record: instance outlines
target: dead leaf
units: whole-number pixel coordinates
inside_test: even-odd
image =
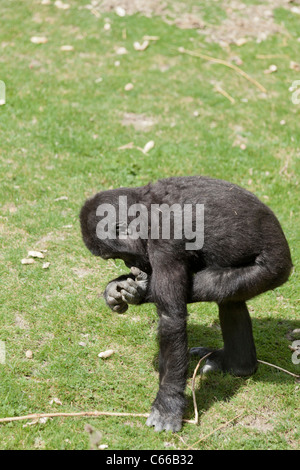
[[[33,354],[31,350],[27,350],[25,354],[27,359],[32,359],[33,355]]]
[[[265,75],[266,74],[270,74],[276,72],[277,72],[278,69],[276,65],[272,64],[273,65],[270,65],[268,69],[264,70]]]
[[[143,41],[143,43],[140,43],[136,41],[133,45],[135,50],[138,51],[143,51],[147,49],[149,45],[149,41],[148,40],[144,40],[146,41]]]
[[[43,44],[47,43],[48,40],[47,37],[40,37],[34,36],[32,37],[31,37],[30,41],[35,44]]]
[[[118,150],[131,149],[135,148],[134,147],[134,143],[132,142],[129,143],[122,146],[118,147]]]
[[[135,86],[131,83],[127,83],[124,88],[125,91],[131,91],[134,87]]]
[[[160,37],[156,36],[151,36],[145,35],[144,37],[143,35],[143,40],[146,41],[156,41],[160,39]]]
[[[71,45],[65,45],[61,46],[60,50],[63,51],[73,51],[74,49],[75,48]]]
[[[49,418],[47,417],[40,417],[42,418],[35,419],[23,425],[22,427],[25,428],[28,426],[34,425],[38,423],[41,424],[45,424]]]
[[[237,46],[241,46],[247,43],[249,41],[245,38],[239,38],[235,40],[235,43]]]
[[[127,49],[124,47],[117,47],[116,49],[115,47],[116,54],[120,55],[124,55],[128,53]]]
[[[118,7],[115,7],[115,12],[118,16],[123,17],[126,15],[126,10],[120,6],[116,6]]]
[[[37,258],[42,258],[40,259],[44,258],[44,254],[42,252],[38,251],[29,251],[28,253],[28,257]]]
[[[104,351],[99,353],[98,356],[98,357],[103,358],[107,358],[114,354],[115,351],[111,349]]]
[[[66,10],[70,8],[70,5],[62,2],[61,0],[56,0],[54,4],[57,8],[61,9]]]
[[[294,6],[291,8],[291,12],[298,14],[300,14],[300,7]]]
[[[62,196],[60,197],[59,197],[53,200],[55,201],[55,202],[63,200],[68,200],[68,197],[66,196]]]
[[[151,141],[147,142],[143,149],[143,151],[145,154],[149,152],[153,147],[154,149],[155,143],[152,139]]]
[[[49,403],[51,406],[54,402],[55,403],[59,405],[62,405],[62,403],[59,399],[55,397],[56,398],[51,399]]]
[[[35,262],[33,258],[25,258],[21,260],[21,264],[26,265],[33,264]]]

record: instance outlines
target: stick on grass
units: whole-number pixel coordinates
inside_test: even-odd
[[[204,436],[196,442],[189,447],[189,449],[193,449],[194,447],[195,446],[209,437],[216,432],[226,427],[231,423],[236,420],[244,414],[245,414],[244,410],[243,412],[239,414],[230,420],[223,424],[218,427],[208,434]]]
[[[197,52],[187,50],[182,47],[179,47],[178,51],[181,53],[196,57],[223,65],[234,70],[239,74],[249,81],[254,85],[261,91],[264,93],[268,93],[265,87],[258,82],[237,66],[226,61],[221,59],[210,56]]]
[[[295,374],[271,363],[266,362],[261,360],[258,360],[258,362],[269,366],[277,369],[298,379],[300,378],[300,375]]]
[[[90,411],[88,412],[68,412],[46,413],[36,413],[22,416],[8,417],[4,418],[0,418],[0,423],[4,423],[18,421],[33,419],[60,417],[98,417],[102,416],[125,417],[142,417],[147,418],[149,415],[149,413],[136,413],[116,412],[94,411]],[[195,416],[193,420],[184,419],[183,422],[191,424],[198,424],[199,420],[199,416],[197,406],[195,391],[195,381],[198,370],[201,364],[211,353],[211,352],[199,360],[199,361],[194,371],[192,379],[192,392],[194,408],[194,412]],[[280,367],[264,361],[258,360],[258,362],[273,367],[294,377],[300,378],[300,376],[290,372]],[[226,426],[232,421],[241,416],[239,415],[234,418],[218,428],[208,435],[202,438],[193,445],[195,445],[201,441],[205,439],[213,433],[222,428]]]

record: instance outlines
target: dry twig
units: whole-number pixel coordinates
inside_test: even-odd
[[[101,416],[132,417],[144,417],[146,418],[150,415],[147,413],[137,413],[94,411],[89,412],[68,412],[46,413],[36,413],[22,416],[8,417],[4,418],[0,418],[0,423],[4,423],[9,422],[26,420],[30,419],[35,420],[42,418],[65,417],[97,417]],[[194,371],[192,379],[192,391],[194,408],[195,418],[191,420],[184,419],[183,422],[191,424],[198,424],[199,418],[196,400],[195,389],[195,381],[197,373],[201,363],[212,353],[210,352],[202,358],[199,361]],[[193,444],[191,448],[200,442],[208,437],[215,432],[224,427],[242,415],[240,414],[231,420],[225,423],[216,429],[206,436],[202,438],[194,444]],[[299,379],[300,376],[290,372],[280,367],[264,361],[259,360],[257,361],[261,363],[273,367]]]
[[[221,59],[212,57],[201,53],[187,50],[182,47],[181,47],[178,49],[180,53],[182,53],[190,55],[194,57],[202,58],[202,59],[220,64],[230,68],[234,70],[239,74],[256,86],[258,89],[264,93],[268,93],[265,87],[263,86],[258,82],[237,66],[226,61]]]
[[[36,413],[23,416],[12,417],[2,418],[0,419],[0,423],[25,420],[30,419],[50,418],[55,417],[88,417],[111,416],[121,416],[148,417],[150,414],[140,413],[128,413],[110,412],[92,411],[90,412],[72,412],[68,413],[64,412],[52,413]]]
[[[243,412],[233,418],[225,423],[221,425],[208,434],[204,436],[199,440],[190,446],[189,449],[193,449],[194,447],[195,446],[201,442],[206,439],[219,430],[220,430],[228,426],[229,424],[237,419],[242,416],[245,412],[243,410]]]
[[[198,424],[199,420],[199,418],[197,406],[195,391],[195,383],[196,375],[201,363],[208,357],[213,353],[211,352],[201,358],[198,363],[194,371],[192,379],[192,392],[194,408],[194,412],[195,416],[193,421],[191,421],[195,424]]]
[[[280,367],[270,363],[260,360],[258,360],[258,362],[272,367],[277,369],[290,375],[294,377],[299,379],[300,377],[300,375],[295,374]]]
[[[216,85],[215,90],[221,94],[225,97],[233,104],[235,103],[235,99],[219,86],[217,86]]]

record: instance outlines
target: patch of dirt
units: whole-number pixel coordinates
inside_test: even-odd
[[[157,0],[101,0],[98,5],[101,12],[106,12],[115,11],[118,6],[124,9],[127,15],[132,15],[138,13],[146,17],[159,16],[163,18],[163,20],[170,24],[175,24],[179,27],[185,29],[194,29],[203,28],[205,25],[201,17],[200,8],[196,6],[189,8],[193,11],[187,11],[187,6],[182,2],[164,2]]]
[[[206,36],[206,41],[220,43],[223,45],[234,43],[238,45],[242,45],[244,39],[249,38],[255,39],[259,42],[264,40],[270,35],[284,32],[284,28],[280,25],[276,24],[274,20],[274,8],[283,7],[291,10],[295,4],[300,3],[296,0],[291,3],[291,0],[265,0],[263,4],[256,4],[252,5],[246,4],[238,0],[223,0],[219,6],[223,8],[227,17],[220,24],[216,25],[209,24],[204,21],[199,6],[193,6],[188,9],[187,5],[183,2],[162,2],[158,0],[99,0],[98,4],[93,7],[102,12],[106,12],[115,11],[117,7],[122,7],[127,15],[132,15],[138,13],[148,17],[159,16],[165,21],[170,24],[174,24],[183,29],[197,29],[199,33]]]
[[[263,411],[259,414],[255,414],[254,416],[247,416],[239,423],[243,426],[251,428],[262,432],[273,431],[274,427],[270,422],[271,417],[272,419],[272,413],[268,410],[261,410]]]
[[[132,125],[136,131],[143,131],[145,132],[150,130],[156,122],[153,118],[148,117],[143,114],[128,113],[124,113],[123,118],[121,122],[123,126],[128,126]]]
[[[22,315],[18,313],[16,313],[15,316],[15,326],[23,330],[27,330],[29,329],[29,325],[28,323]]]
[[[95,275],[95,270],[91,268],[79,268],[73,267],[75,268],[71,268],[71,269],[78,278],[81,278],[92,275]]]
[[[107,12],[114,11],[117,7],[121,7],[125,10],[126,14],[131,15],[138,13],[148,17],[155,16],[162,16],[167,6],[167,2],[162,2],[158,0],[101,0],[99,4],[100,11]]]
[[[283,32],[284,28],[274,22],[274,16],[273,12],[275,8],[288,6],[290,0],[267,0],[262,4],[247,5],[237,0],[226,0],[222,4],[227,16],[220,25],[207,27],[201,33],[205,35],[208,42],[213,42],[242,45],[243,39],[252,38],[260,42],[266,39],[270,35]]]
[[[35,243],[35,245],[39,250],[44,249],[48,249],[48,243],[53,243],[57,244],[60,242],[65,240],[69,235],[67,232],[60,231],[59,233],[50,232],[42,237],[42,238]]]

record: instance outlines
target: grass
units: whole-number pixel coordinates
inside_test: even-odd
[[[0,339],[6,345],[6,364],[0,364],[0,417],[23,415],[36,412],[91,411],[148,412],[157,390],[158,374],[157,369],[156,314],[154,306],[131,307],[125,315],[112,315],[100,295],[109,280],[125,270],[121,263],[105,262],[93,257],[82,244],[77,216],[84,199],[99,190],[122,186],[136,186],[168,176],[200,174],[229,180],[252,191],[275,211],[289,240],[295,269],[288,283],[249,302],[259,358],[298,373],[300,367],[292,363],[290,331],[299,326],[299,106],[292,103],[289,89],[300,73],[289,68],[290,60],[297,61],[300,51],[298,36],[299,16],[282,9],[275,10],[275,20],[286,28],[288,34],[276,34],[259,44],[253,40],[240,47],[231,45],[229,50],[205,41],[195,30],[183,30],[166,23],[159,17],[148,18],[137,15],[120,17],[113,13],[105,13],[99,18],[81,7],[87,2],[70,0],[71,9],[62,10],[35,0],[1,2],[0,54],[0,79],[6,83],[6,104],[0,107],[0,232],[1,242]],[[102,442],[110,449],[184,449],[235,416],[244,413],[235,423],[215,433],[197,445],[197,449],[296,449],[299,443],[297,423],[299,388],[292,377],[262,365],[253,377],[246,379],[217,374],[205,378],[197,392],[200,426],[185,425],[180,434],[158,434],[146,427],[142,418],[57,418],[25,427],[23,422],[0,425],[0,449],[87,449],[91,446],[84,426],[88,422],[102,433]],[[222,345],[216,305],[204,304],[189,306],[189,341],[191,347],[201,344],[217,347]],[[249,82],[228,68],[178,53],[179,46],[226,60],[237,54],[243,61],[241,68],[265,86],[268,94],[263,94]],[[124,113],[143,114],[156,122],[147,133],[121,124]],[[204,1],[201,10],[206,20],[217,25],[226,16]],[[29,249],[46,249],[45,260],[37,260],[32,266],[20,264]],[[144,35],[158,36],[143,53],[135,51],[132,42],[141,40]],[[135,147],[143,147],[150,140],[155,140],[155,147],[146,156],[137,149],[117,150],[132,141]],[[236,100],[234,104],[214,90],[216,82]],[[105,361],[98,358],[98,352],[112,348],[117,352]],[[38,45],[29,41],[32,36],[46,36],[49,42]],[[189,406],[186,417],[193,418],[191,391],[188,387]],[[274,62],[279,70],[269,75],[262,73]],[[116,55],[116,47],[127,47],[128,55]],[[61,45],[72,45],[75,50],[67,52],[61,50]],[[123,87],[131,81],[134,89],[127,93]],[[111,25],[110,32],[103,29],[108,19]],[[41,268],[43,261],[51,262],[48,269]],[[278,57],[258,59],[257,54]],[[190,378],[196,364],[193,360],[190,366]],[[33,351],[32,359],[25,357],[28,350]],[[50,403],[56,397],[62,404]]]

